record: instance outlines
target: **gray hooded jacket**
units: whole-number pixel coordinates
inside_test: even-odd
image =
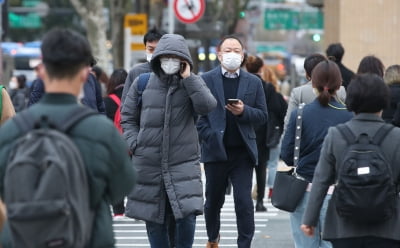
[[[188,62],[192,69],[193,63],[185,40],[181,35],[167,34],[161,38],[153,55],[151,62],[152,71],[147,86],[142,95],[142,105],[139,121],[139,111],[137,105],[138,77],[134,82],[127,95],[121,111],[121,122],[124,134],[133,155],[132,161],[137,171],[137,185],[128,197],[128,201],[126,209],[126,216],[134,218],[159,223],[164,223],[166,204],[168,198],[173,213],[176,219],[180,219],[192,214],[201,215],[203,211],[203,191],[199,158],[200,154],[198,135],[195,124],[194,115],[205,115],[216,107],[217,102],[202,79],[194,73],[184,79],[178,74],[167,75],[162,71],[159,60],[161,55],[175,55]]]

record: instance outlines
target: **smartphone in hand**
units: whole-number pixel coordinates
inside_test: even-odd
[[[181,74],[185,71],[186,67],[186,63],[185,62],[181,62],[180,65],[180,74]]]
[[[227,99],[228,104],[235,104],[239,102],[239,99]]]

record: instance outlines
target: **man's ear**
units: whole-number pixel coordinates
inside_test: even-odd
[[[40,80],[41,78],[43,82],[49,82],[49,78],[47,70],[45,66],[41,66],[41,68],[39,70],[40,76]]]
[[[218,52],[217,55],[218,60],[221,62],[222,62],[222,53],[220,52]]]
[[[87,81],[88,76],[90,72],[90,67],[88,66],[86,66],[82,68],[79,75],[80,76],[80,80],[83,84],[84,83]]]

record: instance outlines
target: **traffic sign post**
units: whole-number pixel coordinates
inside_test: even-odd
[[[193,23],[198,21],[203,16],[205,9],[205,1],[203,0],[174,0],[173,8],[177,19],[184,23]]]
[[[134,55],[139,56],[142,54],[144,59],[145,47],[143,43],[143,38],[147,31],[148,27],[147,14],[126,14],[124,20],[124,65],[125,69],[129,70],[132,66],[135,61],[133,61]]]

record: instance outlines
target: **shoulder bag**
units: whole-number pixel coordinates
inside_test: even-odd
[[[296,167],[298,162],[300,150],[300,145],[302,125],[302,112],[305,104],[300,104],[297,112],[296,127],[295,143],[294,150],[294,166],[290,170],[282,171],[277,170],[271,200],[272,205],[277,208],[289,212],[293,212],[303,197],[305,192],[308,185],[307,181],[296,173]]]

